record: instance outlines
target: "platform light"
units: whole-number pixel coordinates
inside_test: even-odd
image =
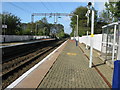
[[[76,22],[77,20],[76,28],[76,35],[77,33],[76,38],[77,36],[76,42],[76,46],[78,46],[79,39],[78,30],[78,24],[79,20],[78,22],[79,17],[76,13],[75,15],[73,12],[67,16],[76,16],[77,18]],[[75,30],[74,32],[74,39],[75,37]]]
[[[90,3],[89,1],[87,7],[88,5],[88,8],[89,10],[92,5],[91,1]]]

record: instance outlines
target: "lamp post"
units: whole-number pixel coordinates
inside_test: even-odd
[[[78,15],[76,15],[77,19],[77,35],[76,46],[78,46],[79,39],[78,32]]]
[[[78,46],[79,39],[78,32],[78,17],[79,19],[78,15],[74,14],[69,14],[69,16],[76,16],[77,18],[76,22],[77,20],[76,28],[76,46]],[[74,38],[75,36],[75,30],[74,32]]]
[[[90,45],[90,55],[89,68],[93,67],[92,66],[92,64],[93,56],[92,58],[93,54],[93,43],[94,31],[94,1],[93,3],[89,2],[88,5],[88,9],[91,10],[92,10],[91,25],[91,32]]]
[[[74,39],[75,41],[75,37],[76,33],[74,29],[74,31]]]

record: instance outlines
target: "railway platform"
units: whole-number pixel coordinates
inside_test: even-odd
[[[113,71],[108,65],[104,64],[104,62],[97,57],[99,56],[96,52],[92,53],[94,54],[93,61],[93,67],[91,68],[87,67],[89,66],[89,51],[84,48],[86,47],[82,44],[79,44],[79,46],[77,48],[74,40],[69,40],[62,44],[60,48],[59,48],[50,55],[43,60],[41,64],[38,64],[40,65],[33,70],[35,71],[31,71],[31,73],[24,75],[21,76],[18,81],[13,82],[11,86],[8,86],[8,88],[12,87],[13,88],[51,88],[111,88],[112,81],[112,77]],[[19,84],[16,84],[17,83]]]
[[[52,40],[55,40],[53,39],[41,39],[39,40],[35,40],[25,41],[13,42],[1,43],[0,44],[0,48],[3,48],[15,46],[27,44],[30,44],[40,42]]]

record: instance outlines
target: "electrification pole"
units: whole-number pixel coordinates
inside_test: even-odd
[[[33,25],[34,19],[34,15],[32,13],[31,18],[31,25],[32,23],[31,28],[31,33],[33,36]]]
[[[4,14],[4,27],[5,25],[5,19],[6,17],[4,12]],[[4,43],[5,41],[5,26],[4,28]]]

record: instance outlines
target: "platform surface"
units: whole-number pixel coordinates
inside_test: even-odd
[[[111,68],[106,64],[105,65],[101,59],[100,61],[99,55],[97,52],[93,51],[93,61],[94,67],[90,68],[89,67],[89,61],[87,57],[89,57],[89,50],[86,50],[84,45],[79,43],[79,46],[76,47],[75,41],[71,40],[69,40],[60,48],[47,60],[32,72],[16,86],[14,87],[17,88],[33,88],[36,90],[36,88],[39,88],[41,90],[41,88],[111,88],[112,80],[113,69]],[[96,69],[97,67],[97,71]]]
[[[96,70],[93,66],[93,68],[89,68],[88,66],[89,62],[85,56],[84,53],[87,53],[85,52],[83,53],[80,48],[75,46],[75,42],[73,41],[68,41],[67,45],[66,46],[62,52],[59,56],[56,61],[52,67],[49,71],[45,78],[43,80],[38,87],[39,88],[111,88],[108,85]],[[97,67],[100,67],[99,70],[104,76],[111,85],[112,69],[105,64],[105,65],[100,65],[100,63],[102,64],[102,61],[97,59],[96,60],[94,63],[96,66],[96,68],[98,64],[99,66]],[[83,49],[84,51],[84,48],[85,47],[81,46]],[[102,70],[103,69],[105,70]]]

